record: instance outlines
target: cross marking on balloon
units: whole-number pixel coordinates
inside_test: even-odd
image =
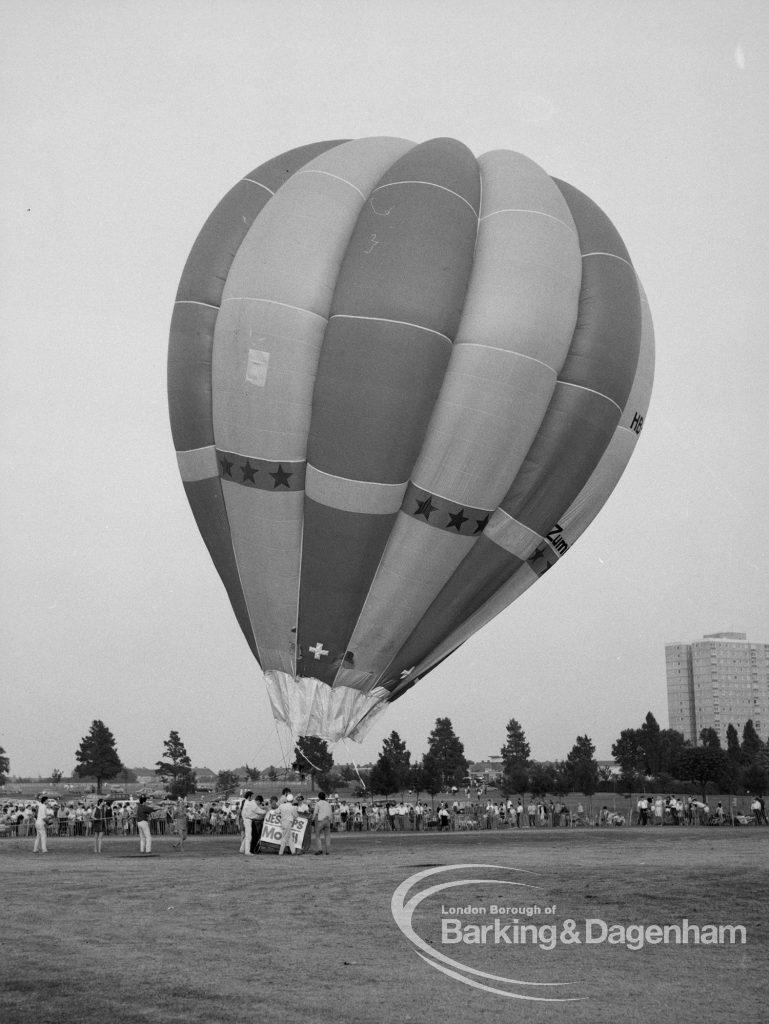
[[[329,651],[324,648],[321,642],[317,642],[315,645],[308,648],[309,652],[313,654],[316,660],[320,660],[321,657],[329,654]]]

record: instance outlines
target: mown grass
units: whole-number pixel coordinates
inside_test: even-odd
[[[154,842],[152,857],[139,857],[136,839],[106,839],[102,856],[94,855],[88,839],[51,839],[47,857],[32,856],[32,839],[0,841],[0,882],[2,886],[2,960],[0,964],[0,1021],[60,1024],[175,1022],[206,1024],[276,1019],[288,1024],[418,1021],[422,1024],[505,1020],[589,1022],[628,1020],[633,1024],[726,1022],[757,1023],[766,1019],[766,986],[769,829],[670,829],[512,831],[437,835],[375,833],[334,837],[332,857],[239,857],[237,838],[191,838],[183,855],[173,852],[167,839]],[[566,1004],[521,1003],[471,988],[440,974],[419,959],[392,919],[389,902],[396,886],[422,866],[482,863],[522,867],[544,903],[557,904],[557,919],[594,917],[622,923],[666,924],[681,920],[746,925],[748,944],[728,947],[578,947],[449,950],[449,954],[489,972],[572,982],[569,992],[584,999]],[[426,905],[416,923],[439,945],[437,910]],[[472,890],[473,899],[510,898],[492,887]]]

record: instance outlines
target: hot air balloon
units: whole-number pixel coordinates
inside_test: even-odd
[[[180,471],[189,503],[244,635],[263,672],[275,718],[297,735],[361,739],[377,715],[555,565],[601,509],[632,455],[650,401],[655,344],[648,306],[625,246],[609,219],[589,198],[519,153],[498,150],[476,158],[462,142],[443,138],[417,144],[396,137],[315,143],[280,155],[248,174],[223,198],[200,231],[182,274],[171,324],[168,369],[170,417]]]

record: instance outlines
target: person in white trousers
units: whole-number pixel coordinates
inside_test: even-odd
[[[36,834],[33,851],[36,854],[39,850],[43,853],[47,853],[47,823],[52,814],[51,810],[47,805],[47,796],[42,796],[38,803],[36,819]]]
[[[145,795],[141,795],[136,809],[137,829],[139,835],[140,845],[140,853],[151,853],[151,837],[149,821],[151,815],[155,809],[152,805],[147,803]]]
[[[258,808],[252,791],[247,790],[244,795],[244,799],[240,811],[244,828],[244,833],[240,847],[239,852],[246,855],[252,855],[251,851],[254,820],[258,814]]]

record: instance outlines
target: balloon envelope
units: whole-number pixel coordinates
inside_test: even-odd
[[[182,479],[193,512],[252,652],[263,669],[275,716],[297,734],[360,739],[376,715],[553,566],[598,513],[631,456],[650,400],[654,358],[652,319],[627,251],[610,220],[589,198],[518,153],[497,150],[477,158],[457,140],[437,139],[419,145],[393,137],[317,143],[282,154],[249,174],[226,195],[201,230],[182,275],[171,325],[168,380],[172,430]]]

